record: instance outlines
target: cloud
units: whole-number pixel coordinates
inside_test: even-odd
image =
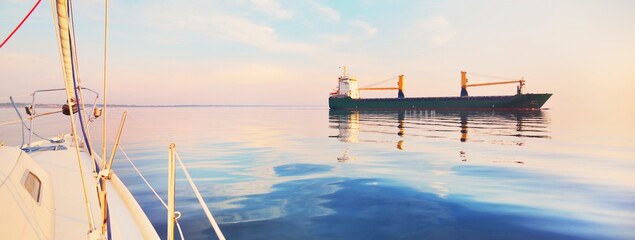
[[[212,36],[240,42],[256,46],[261,45],[261,43],[275,41],[276,37],[275,29],[268,26],[254,23],[244,18],[226,15],[221,15],[212,18],[208,21],[203,21],[199,22],[199,27],[204,27],[206,33]]]
[[[359,20],[351,20],[347,22],[349,27],[345,33],[337,34],[331,34],[323,35],[322,38],[332,43],[343,43],[350,42],[356,40],[367,39],[372,37],[376,34],[378,30],[367,22]]]
[[[349,25],[354,27],[361,31],[366,37],[371,37],[376,34],[377,30],[376,28],[372,26],[368,23],[360,20],[351,20],[349,23]]]
[[[289,19],[293,17],[293,13],[290,11],[283,9],[280,3],[274,0],[250,0],[250,2],[254,8],[254,9],[258,11],[266,14],[275,18],[282,19]]]
[[[261,63],[249,63],[247,64],[223,64],[222,69],[220,68],[210,74],[215,79],[223,79],[231,81],[235,83],[252,84],[265,84],[292,81],[295,75],[289,71],[286,67],[280,65]]]
[[[323,16],[327,19],[334,22],[339,22],[341,18],[341,17],[340,13],[336,10],[328,6],[320,4],[321,3],[315,2],[311,2],[310,4],[316,12]]]
[[[315,46],[306,43],[286,41],[280,39],[274,27],[259,23],[247,17],[229,12],[216,10],[210,10],[205,7],[175,3],[170,5],[162,4],[158,4],[151,8],[145,13],[147,16],[146,25],[164,30],[182,41],[187,41],[191,35],[197,35],[200,37],[226,41],[236,42],[255,47],[265,51],[284,52],[310,52],[316,50]],[[291,17],[290,12],[282,10],[276,2],[265,0],[252,0],[262,11],[266,11],[279,17]],[[189,14],[183,15],[175,15],[174,12],[186,12]]]
[[[315,47],[309,44],[292,42],[288,42],[280,40],[274,28],[264,25],[255,23],[245,18],[227,15],[220,15],[210,19],[209,21],[200,22],[200,26],[205,33],[209,36],[242,43],[259,48],[263,50],[283,52],[307,52],[315,50]]]
[[[432,18],[426,19],[424,19],[421,23],[422,28],[427,29],[431,29],[448,26],[449,24],[448,20],[444,17],[442,16],[437,16]]]
[[[419,31],[423,37],[427,39],[430,43],[438,45],[442,45],[448,42],[454,38],[458,34],[453,29],[449,21],[443,16],[436,16],[436,17],[425,19],[419,22],[418,27]]]

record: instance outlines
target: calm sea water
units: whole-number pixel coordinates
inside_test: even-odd
[[[178,153],[188,168],[204,198],[228,239],[635,239],[635,128],[623,121],[614,122],[605,115],[582,118],[554,110],[535,112],[467,112],[401,111],[372,112],[330,111],[325,108],[255,107],[215,107],[211,108],[130,108],[121,145],[163,197],[167,188],[167,145],[176,142]],[[214,239],[215,235],[182,174],[177,173],[177,209],[184,214],[180,221],[187,239]],[[115,167],[161,234],[165,236],[165,209],[119,154]],[[120,111],[111,110],[109,119],[113,136]],[[0,109],[3,115],[10,113],[7,109]],[[96,127],[93,135],[100,135]]]

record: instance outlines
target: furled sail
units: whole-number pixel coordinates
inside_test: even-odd
[[[68,13],[69,8],[66,0],[57,0],[56,3],[58,31],[59,31],[59,37],[60,49],[62,57],[62,63],[63,67],[64,79],[67,96],[74,96],[73,71],[72,60],[70,23],[69,12]]]
[[[78,117],[81,127],[81,129],[86,147],[91,157],[91,161],[97,166],[93,153],[90,147],[90,142],[87,134],[87,130],[84,125],[82,115],[83,108],[80,108],[81,105],[79,97],[79,85],[76,79],[76,66],[73,57],[74,55],[71,22],[69,0],[56,0],[57,19],[57,28],[59,40],[59,44],[61,57],[68,108],[68,112],[70,116],[71,130],[75,146],[80,146],[73,113],[74,103],[78,110]],[[103,239],[101,236],[104,232],[96,230],[91,208],[88,199],[87,190],[82,176],[82,184],[88,222],[88,229],[89,239]],[[79,151],[79,147],[75,147],[80,172],[83,172],[83,168]],[[107,206],[104,202],[100,205]]]
[[[73,27],[72,10],[69,0],[56,0],[57,19],[57,28],[59,40],[60,52],[64,77],[64,83],[66,91],[68,109],[73,109],[73,112],[83,109],[77,113],[83,137],[87,148],[92,158],[93,156],[90,141],[90,135],[84,123],[84,118],[85,114],[83,110],[85,108],[83,104],[80,84],[78,73],[76,54],[75,46],[73,36],[74,36]],[[73,127],[75,126],[72,119],[71,120]]]

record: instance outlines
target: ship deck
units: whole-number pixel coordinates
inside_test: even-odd
[[[405,109],[429,109],[458,110],[490,110],[494,109],[501,110],[539,110],[546,101],[550,98],[552,94],[547,93],[543,94],[524,94],[493,96],[477,96],[455,97],[425,97],[403,98],[363,98],[355,99],[345,96],[331,96],[329,99],[329,107],[332,109],[369,109],[382,110]]]
[[[53,186],[53,192],[55,204],[55,239],[86,239],[89,225],[85,205],[77,156],[72,138],[68,135],[64,137],[65,142],[60,144],[53,144],[43,140],[34,144],[41,146],[64,145],[67,150],[45,151],[37,151],[29,154],[33,160],[49,173]],[[158,235],[138,204],[117,176],[113,172],[113,177],[107,184],[110,221],[113,239],[159,239]],[[96,189],[97,179],[94,174],[90,156],[84,149],[80,147],[80,153],[86,189],[96,227],[99,231],[101,227],[99,202],[97,198]]]

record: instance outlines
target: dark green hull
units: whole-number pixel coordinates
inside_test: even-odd
[[[339,97],[331,96],[329,99],[329,105],[330,109],[375,109],[377,110],[384,109],[388,110],[393,109],[434,109],[457,110],[490,110],[494,109],[501,110],[539,110],[553,94],[517,94],[519,95],[501,96],[480,96],[458,97],[436,97],[404,98],[403,99],[395,98],[350,99],[350,97]]]

